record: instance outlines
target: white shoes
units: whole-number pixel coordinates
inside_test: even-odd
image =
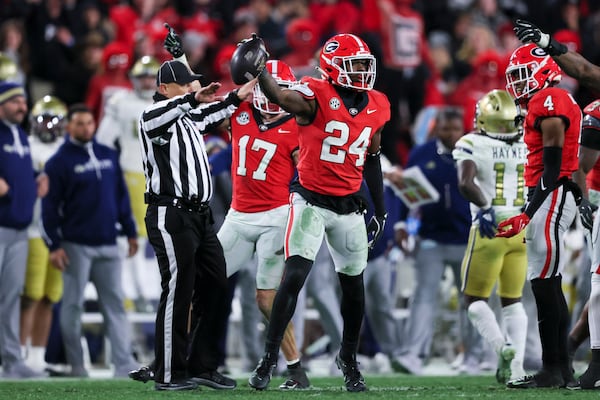
[[[423,367],[423,361],[418,357],[409,353],[405,354],[399,355],[391,359],[391,365],[394,371],[399,372],[406,373],[414,375],[421,375]]]
[[[43,378],[48,376],[46,373],[39,371],[33,369],[21,362],[10,366],[3,366],[3,370],[2,377],[9,379],[24,379]]]
[[[498,356],[498,366],[496,372],[496,378],[498,382],[502,384],[506,384],[512,377],[511,370],[511,364],[515,356],[516,352],[514,348],[511,343],[506,343],[502,348]]]

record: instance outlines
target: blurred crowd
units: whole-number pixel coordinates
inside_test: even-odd
[[[600,61],[599,6],[590,0],[430,0],[278,0],[221,1],[207,0],[4,0],[0,16],[0,51],[18,63],[21,78],[26,85],[31,103],[47,94],[55,95],[68,105],[83,101],[100,117],[105,102],[115,87],[132,87],[127,73],[135,61],[146,54],[163,61],[171,57],[162,47],[166,21],[182,35],[186,55],[193,70],[205,76],[205,82],[221,81],[224,92],[233,86],[229,76],[228,63],[237,43],[255,31],[264,39],[272,58],[281,58],[291,66],[299,77],[314,73],[313,55],[327,38],[338,32],[358,33],[369,44],[378,61],[377,88],[387,94],[392,104],[392,118],[384,133],[383,153],[394,163],[405,163],[408,151],[415,143],[413,129],[420,113],[431,106],[454,105],[464,108],[465,126],[472,127],[473,107],[477,99],[492,88],[504,88],[504,66],[518,42],[512,31],[512,20],[525,17],[541,26],[558,40],[567,43],[593,62]],[[587,104],[594,95],[578,87],[574,80],[564,79],[580,104]]]

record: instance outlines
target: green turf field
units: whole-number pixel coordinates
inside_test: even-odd
[[[238,379],[238,388],[230,391],[217,391],[203,387],[197,390],[182,392],[155,392],[151,383],[143,384],[127,380],[103,380],[93,379],[81,380],[56,378],[40,381],[0,381],[0,399],[5,400],[37,399],[67,400],[76,399],[129,400],[176,399],[191,398],[217,400],[258,399],[272,400],[276,399],[297,400],[295,399],[320,400],[345,398],[351,397],[369,399],[491,399],[495,400],[512,399],[524,400],[529,399],[598,399],[600,395],[599,391],[572,391],[564,389],[536,389],[522,390],[508,389],[495,383],[494,376],[460,377],[415,377],[403,375],[365,377],[369,391],[362,393],[348,393],[342,387],[342,378],[311,378],[314,389],[290,392],[281,391],[276,388],[284,379],[274,378],[268,391],[259,392],[248,387],[245,380]]]

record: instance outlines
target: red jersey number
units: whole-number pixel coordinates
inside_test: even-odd
[[[320,159],[326,161],[334,163],[343,164],[347,153],[352,154],[357,156],[355,164],[358,168],[364,165],[366,151],[369,145],[372,129],[371,127],[365,127],[357,138],[349,146],[347,152],[345,151],[350,135],[350,127],[344,122],[332,120],[327,123],[325,127],[325,132],[334,135],[325,137],[322,144]]]
[[[256,151],[265,151],[256,169],[252,174],[252,179],[263,181],[267,179],[266,171],[270,162],[276,153],[277,145],[267,141],[257,138],[255,138],[249,150]],[[239,152],[239,162],[236,171],[237,175],[242,176],[247,176],[246,160],[247,156],[248,146],[251,136],[246,135],[239,138],[238,142]]]

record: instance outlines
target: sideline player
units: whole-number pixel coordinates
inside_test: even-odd
[[[21,344],[25,349],[27,364],[35,369],[40,370],[46,368],[45,355],[53,314],[52,308],[62,297],[63,287],[62,272],[49,263],[49,251],[43,240],[40,230],[41,214],[41,199],[37,199],[34,210],[34,218],[28,229],[29,243],[25,284],[21,302],[20,336]],[[42,173],[46,162],[56,151],[62,145],[66,127],[67,106],[59,99],[48,95],[35,102],[30,113],[30,144],[34,170],[38,173]]]
[[[523,231],[511,238],[495,238],[497,221],[519,214],[525,203],[523,174],[527,151],[522,136],[520,108],[516,106],[510,94],[503,90],[492,90],[482,97],[476,105],[475,125],[476,131],[463,136],[456,144],[453,155],[458,165],[459,188],[464,197],[471,202],[471,212],[473,219],[469,240],[462,266],[462,285],[468,317],[482,336],[486,338],[498,355],[498,368],[495,374],[498,382],[504,384],[511,379],[517,379],[525,374],[523,366],[527,329],[527,316],[521,302],[522,292],[526,276],[527,262]],[[506,333],[501,327],[487,302],[497,281],[502,308],[502,318]]]

